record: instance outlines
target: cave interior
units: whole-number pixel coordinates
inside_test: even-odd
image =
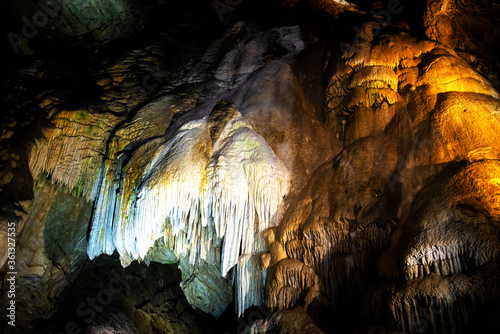
[[[290,334],[311,333],[395,334],[400,333],[500,333],[500,0],[68,0],[19,0],[0,3],[1,54],[0,135],[0,330],[5,333],[73,334],[124,333]]]

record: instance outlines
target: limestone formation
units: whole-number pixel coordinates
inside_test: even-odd
[[[82,51],[100,45],[96,53],[65,62],[47,60],[38,44],[5,75],[0,146],[0,264],[3,283],[10,276],[8,238],[15,239],[17,332],[63,332],[72,327],[84,333],[118,332],[137,333],[447,333],[494,332],[498,329],[500,258],[500,94],[492,81],[496,77],[494,57],[478,49],[484,44],[492,50],[496,35],[475,38],[475,31],[499,18],[488,15],[470,18],[463,13],[497,11],[498,6],[462,0],[427,1],[421,6],[425,31],[419,34],[406,3],[385,22],[371,10],[393,9],[388,1],[280,1],[266,5],[273,20],[262,14],[261,2],[249,1],[213,8],[197,2],[190,7],[180,1],[151,2],[151,8],[127,1],[110,1],[96,13],[98,0],[81,9],[70,1],[65,5],[73,14],[96,19],[84,27],[71,20],[63,33],[83,39],[70,47]],[[0,297],[0,308],[5,310],[10,300],[4,283]],[[159,18],[169,8],[183,18],[164,20]],[[221,8],[233,15],[213,26]],[[66,19],[66,12],[55,20],[55,27]],[[116,40],[135,32],[138,36]],[[144,33],[136,29],[144,21]]]

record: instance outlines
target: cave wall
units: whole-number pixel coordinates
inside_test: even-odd
[[[284,2],[278,10],[288,18],[283,22],[257,24],[239,19],[262,7],[249,1],[234,7],[224,25],[207,33],[206,7],[188,12],[199,23],[168,25],[167,31],[148,35],[124,49],[100,49],[83,68],[77,63],[28,58],[6,74],[1,147],[2,253],[2,309],[7,308],[7,226],[16,222],[16,251],[18,332],[58,332],[74,326],[88,334],[108,329],[142,333],[221,332],[284,333],[377,332],[444,333],[490,331],[499,327],[494,318],[500,295],[495,283],[498,276],[499,228],[499,94],[495,87],[495,36],[475,38],[473,34],[496,19],[494,14],[465,18],[472,5],[465,1],[446,2],[428,1],[422,13],[425,37],[413,32],[408,11],[397,11],[386,2],[358,2],[358,6],[318,1]],[[87,48],[135,33],[143,12],[134,10],[132,21],[124,14],[133,5],[106,2],[90,25],[66,24],[65,38],[83,38]],[[84,308],[92,296],[102,297],[92,317]],[[383,22],[371,12],[385,10],[393,17]],[[76,12],[93,12],[70,2],[64,5]],[[111,281],[123,284],[118,293],[107,285]],[[117,15],[126,23],[126,28],[108,18]],[[226,319],[234,328],[219,330]],[[254,309],[265,308],[256,318]]]
[[[122,0],[114,1],[101,0],[91,1],[67,1],[51,0],[31,1],[27,0],[10,3],[5,3],[1,5],[4,21],[3,25],[8,25],[11,30],[7,35],[10,46],[15,53],[31,54],[40,49],[40,39],[44,39],[48,44],[55,40],[60,43],[80,43],[80,45],[88,48],[93,45],[101,45],[117,38],[128,37],[139,29],[143,21],[145,11],[143,7],[139,6],[137,1]]]

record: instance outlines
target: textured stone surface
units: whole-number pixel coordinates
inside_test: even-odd
[[[498,44],[500,40],[500,30],[498,26],[498,19],[500,12],[500,3],[496,1],[486,1],[478,2],[466,0],[434,0],[426,2],[426,9],[423,16],[423,23],[426,29],[425,33],[427,37],[444,44],[456,50],[461,57],[470,63],[480,72],[498,86],[499,81],[498,53],[499,55]]]
[[[423,18],[429,40],[418,39],[407,24],[382,25],[357,9],[322,1],[280,2],[291,23],[298,17],[315,18],[299,25],[264,27],[238,20],[238,7],[220,30],[203,31],[204,20],[159,32],[140,43],[93,57],[89,63],[40,61],[11,70],[6,76],[2,130],[0,174],[2,237],[7,235],[6,223],[17,221],[18,331],[60,332],[71,318],[86,334],[103,331],[150,333],[210,332],[231,317],[240,333],[386,333],[405,332],[415,333],[496,332],[498,308],[500,188],[500,94],[478,70],[494,74],[490,67],[471,60],[480,45],[492,45],[487,37],[475,38],[473,32],[491,18],[469,18],[460,14],[470,9],[470,1],[451,1],[428,1]],[[78,307],[92,298],[101,299],[94,315]],[[383,9],[387,2],[366,2],[363,8]],[[6,252],[1,251],[2,279],[6,277]],[[3,309],[8,299],[3,289],[0,302]],[[241,8],[253,8],[247,0]]]
[[[42,178],[37,183],[34,200],[25,202],[25,210],[29,212],[22,223],[18,224],[18,230],[16,258],[17,281],[16,296],[19,324],[19,331],[28,331],[30,319],[48,317],[56,311],[54,301],[60,299],[63,290],[68,284],[86,258],[85,252],[86,246],[86,234],[92,206],[83,198],[76,198],[63,189]],[[5,293],[2,299],[3,306],[7,300]]]
[[[499,95],[486,80],[475,72],[450,49],[430,42],[418,42],[404,33],[372,35],[368,32],[362,40],[346,49],[333,68],[326,95],[326,110],[331,128],[345,147],[339,155],[320,168],[288,212],[269,241],[268,252],[262,259],[270,258],[266,288],[266,303],[272,309],[292,308],[298,304],[308,305],[315,299],[327,305],[335,305],[344,294],[376,274],[375,263],[384,250],[391,245],[378,262],[378,272],[386,279],[405,279],[409,283],[384,294],[391,300],[384,310],[382,299],[377,298],[369,312],[373,314],[391,314],[385,319],[401,330],[413,332],[464,330],[497,296],[485,294],[483,283],[471,284],[469,272],[485,281],[498,275],[498,236],[496,179],[499,148],[497,138]],[[428,307],[432,309],[433,320],[421,320],[428,316]],[[408,306],[406,297],[415,304]],[[420,297],[429,301],[423,305]]]
[[[81,1],[77,0],[73,1],[48,0],[44,1],[20,1],[10,4],[2,4],[4,19],[12,23],[10,34],[17,34],[10,37],[13,50],[28,54],[33,53],[33,49],[40,50],[39,43],[43,38],[50,43],[56,41],[60,43],[74,43],[83,46],[98,46],[118,38],[126,37],[137,31],[143,21],[145,10],[139,6],[135,0],[125,0],[107,1],[101,0]],[[36,40],[30,43],[31,39]]]

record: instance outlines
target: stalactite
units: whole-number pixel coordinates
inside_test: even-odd
[[[133,154],[123,167],[119,158],[114,163],[114,172],[105,173],[96,205],[88,249],[90,259],[102,253],[111,253],[116,248],[125,266],[135,259],[144,260],[158,238],[163,237],[166,245],[172,245],[177,256],[186,255],[193,266],[202,261],[221,266],[221,275],[226,276],[231,268],[238,264],[237,286],[239,315],[248,307],[262,303],[263,280],[259,262],[252,256],[263,250],[262,232],[279,223],[282,201],[288,186],[288,172],[261,136],[257,134],[238,112],[234,112],[218,135],[211,137],[207,117],[187,122],[172,135],[154,140]],[[117,176],[121,169],[121,180]],[[220,246],[220,259],[217,252]]]
[[[375,22],[367,22],[360,30],[362,34],[359,39],[363,42],[348,46],[343,54],[343,58],[346,60],[347,64],[353,67],[383,66],[389,69],[397,69],[402,60],[409,59],[414,59],[419,57],[423,54],[430,52],[436,46],[436,42],[426,41],[419,41],[405,33],[401,33],[397,35],[391,36],[391,40],[383,40],[379,43],[370,43],[374,38],[373,32],[381,26]],[[401,48],[400,45],[407,45],[412,47]]]
[[[240,256],[238,263],[238,267],[237,280],[238,284],[237,289],[237,298],[238,304],[237,306],[238,316],[241,316],[245,310],[252,306],[261,306],[264,300],[264,292],[265,276],[259,261],[259,257],[256,255],[247,255],[249,254]]]
[[[273,310],[289,309],[295,306],[297,301],[301,295],[305,295],[308,290],[318,284],[318,278],[314,271],[311,267],[305,265],[300,261],[296,259],[283,259],[275,265],[269,273],[269,277],[266,286],[266,303],[269,308]]]
[[[415,250],[405,259],[404,268],[403,268],[406,280],[414,279],[428,275],[432,273],[443,276],[465,272],[473,268],[481,266],[497,256],[498,252],[493,249],[486,249],[479,251],[472,251],[466,240],[465,241],[456,239],[456,241],[447,245],[433,245],[419,250]]]
[[[392,230],[396,224],[390,220],[382,227],[374,223],[369,223],[362,225],[350,220],[342,219],[338,222],[330,222],[326,220],[318,220],[301,227],[297,234],[297,238],[289,240],[285,243],[285,248],[288,258],[300,260],[305,265],[314,269],[315,273],[320,277],[323,285],[323,291],[332,298],[344,289],[350,286],[373,270],[374,265],[381,254],[388,247]]]
[[[473,294],[467,293],[458,285],[451,289],[448,283],[444,283],[436,284],[434,281],[432,290],[438,290],[436,294],[422,293],[420,288],[412,289],[407,293],[398,296],[394,302],[392,310],[392,314],[397,327],[410,333],[462,333],[469,322],[479,310],[478,305],[482,304],[481,300],[476,300],[477,296]],[[429,282],[422,283],[427,287]]]
[[[117,123],[118,118],[112,115],[105,118],[100,115],[85,111],[60,111],[51,118],[49,128],[44,131],[45,139],[35,141],[35,148],[31,149],[30,168],[32,174],[35,178],[42,172],[47,172],[55,182],[66,185],[75,196],[83,196],[89,200],[96,198],[98,191],[98,176],[105,151],[105,144],[107,132]]]
[[[351,89],[365,84],[370,87],[372,83],[376,85],[372,88],[381,88],[388,87],[397,93],[398,85],[398,76],[394,71],[383,66],[370,66],[368,67],[364,67],[359,70],[352,75],[349,81],[348,87]],[[381,83],[381,87],[379,84],[376,83]]]

